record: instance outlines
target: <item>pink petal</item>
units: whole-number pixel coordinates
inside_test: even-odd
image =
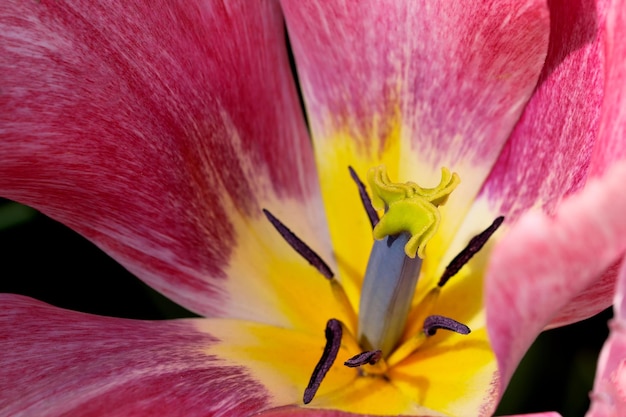
[[[272,2],[167,1],[107,2],[106,7],[93,2],[8,1],[0,4],[0,77],[3,83],[0,104],[0,194],[38,209],[89,238],[144,281],[191,310],[206,315],[236,315],[236,305],[248,305],[249,315],[260,312],[255,304],[224,286],[244,276],[227,268],[241,242],[259,235],[247,226],[253,220],[263,222],[261,208],[270,205],[287,224],[305,224],[313,233],[309,240],[322,246],[327,242],[314,165],[287,58],[282,17],[278,5]],[[265,276],[256,276],[256,285],[263,287]]]
[[[593,392],[591,395],[592,403],[587,417],[620,417],[626,415],[626,297],[626,262],[621,265],[614,301],[614,319],[610,322],[611,333],[600,355]]]
[[[442,2],[435,5],[427,1],[376,1],[351,3],[305,2],[286,0],[282,2],[319,158],[320,170],[328,163],[323,152],[329,142],[337,142],[337,153],[341,154],[341,134],[356,142],[355,153],[373,160],[382,159],[409,175],[401,180],[424,181],[424,177],[436,182],[442,165],[459,172],[463,183],[464,204],[473,199],[519,117],[536,84],[546,54],[549,26],[545,2],[535,0],[498,2]]]
[[[611,2],[611,7],[607,15],[605,52],[606,56],[606,76],[602,118],[600,124],[600,139],[595,147],[590,169],[592,175],[600,175],[616,160],[623,159],[626,155],[626,150],[624,138],[626,137],[626,96],[624,92],[624,86],[626,82],[626,46],[623,41],[626,36],[626,2],[617,0]],[[619,264],[615,263],[613,267],[606,271],[597,284],[592,284],[592,288],[586,290],[571,303],[572,313],[585,312],[585,306],[596,307],[589,312],[598,311],[606,306],[611,298]],[[590,306],[589,300],[602,300],[602,303],[596,301],[594,306]],[[569,310],[560,314],[567,316]]]
[[[622,260],[621,257],[602,273],[577,295],[565,306],[558,313],[550,322],[548,328],[560,327],[569,324],[591,317],[607,308],[613,297],[615,289],[615,283],[618,270]]]
[[[619,0],[613,0],[611,4],[611,8],[607,17],[607,38],[605,46],[606,60],[606,92],[603,103],[603,113],[601,123],[601,139],[595,148],[591,166],[591,170],[594,175],[602,174],[612,161],[625,158],[626,154],[626,104],[626,93],[624,87],[626,83],[626,45],[623,41],[626,37],[626,2]]]
[[[508,222],[515,221],[524,211],[536,205],[540,205],[549,212],[553,211],[563,196],[573,193],[584,185],[594,145],[598,137],[604,90],[604,70],[605,54],[604,47],[607,37],[604,24],[608,1],[562,1],[549,1],[551,28],[548,55],[537,87],[523,114],[481,191],[481,197],[487,199],[497,212],[505,216]]]
[[[98,416],[102,415],[167,416],[247,415],[266,408],[270,400],[264,387],[250,378],[245,368],[225,366],[218,357],[206,355],[203,350],[217,342],[216,338],[198,331],[195,323],[202,320],[187,320],[154,322],[126,320],[93,316],[59,309],[25,297],[4,294],[0,296],[0,350],[0,415],[47,415]]]
[[[599,181],[593,180],[579,193],[564,201],[557,209],[552,218],[538,211],[529,212],[516,223],[495,247],[487,273],[486,294],[487,323],[492,345],[498,359],[502,387],[506,385],[519,361],[536,336],[569,301],[587,287],[622,254],[626,246],[626,224],[623,220],[623,214],[626,210],[626,197],[622,191],[626,172],[626,163],[619,163]]]
[[[22,296],[0,294],[0,347],[3,353],[0,357],[0,414],[5,415],[162,415],[201,416],[218,415],[231,416],[254,415],[258,412],[288,405],[302,405],[302,395],[324,345],[324,330],[303,332],[247,321],[227,319],[194,319],[154,322],[107,318],[62,310]],[[387,400],[392,410],[423,410],[391,384],[380,379],[358,378],[357,370],[336,365],[327,375],[312,404],[330,409],[358,410],[372,408]],[[347,344],[340,347],[336,363],[342,363],[356,353]],[[363,397],[363,391],[369,391],[374,395]]]
[[[600,132],[594,151],[590,166],[590,174],[596,176],[602,175],[605,171],[614,161],[622,159],[626,156],[625,138],[626,134],[626,96],[623,89],[626,84],[626,46],[623,41],[626,36],[626,1],[612,1],[607,13],[605,45],[606,60],[605,91],[602,107],[602,115],[599,128]],[[551,326],[564,324],[590,316],[608,307],[612,298],[619,262],[616,262],[612,267],[605,271],[599,279],[584,290],[552,321]]]
[[[605,44],[612,39],[611,31],[605,24],[608,6],[608,1],[588,2],[559,2],[550,2],[552,29],[548,57],[537,89],[481,192],[477,205],[490,207],[492,213],[504,215],[508,224],[514,223],[521,214],[532,207],[540,206],[549,213],[553,212],[563,197],[575,192],[584,185],[590,172],[592,155],[605,147],[605,142],[623,142],[619,132],[609,132],[601,126],[606,124],[605,69],[609,72],[614,64],[605,52]],[[550,327],[560,326],[592,316],[610,305],[615,276],[615,268],[607,270],[569,303],[552,319]],[[606,89],[609,98],[611,91],[621,91],[623,85],[616,83]],[[610,125],[619,126],[625,119],[610,119]],[[476,218],[465,219],[468,224],[476,223]]]
[[[478,160],[493,160],[505,140],[534,86],[545,54],[547,14],[540,1],[510,2],[494,4],[487,2],[471,2],[437,5],[415,1],[355,3],[340,6],[326,2],[310,2],[304,5],[297,1],[285,0],[283,4],[305,97],[316,139],[323,139],[324,132],[343,123],[355,122],[354,140],[366,141],[370,136],[375,115],[388,116],[396,105],[400,105],[404,122],[415,129],[412,139],[419,153],[426,153],[435,166],[453,163],[461,159]],[[388,131],[379,131],[382,139]],[[464,137],[460,143],[455,136]]]

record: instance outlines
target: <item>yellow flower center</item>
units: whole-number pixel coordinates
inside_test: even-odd
[[[452,276],[456,275],[472,256],[478,252],[503,221],[499,217],[489,228],[471,240],[467,247],[450,263],[436,285],[424,294],[419,303],[415,303],[416,286],[420,276],[426,245],[437,231],[441,218],[438,208],[447,201],[450,194],[460,182],[459,176],[443,167],[439,184],[433,188],[423,188],[412,182],[402,183],[391,183],[384,166],[369,169],[367,176],[372,195],[370,200],[367,191],[352,167],[350,172],[358,187],[360,196],[373,228],[374,241],[360,293],[358,316],[343,287],[323,260],[266,209],[264,213],[289,244],[330,281],[333,293],[343,311],[344,322],[329,317],[326,330],[326,345],[304,392],[304,403],[311,402],[327,373],[341,364],[333,364],[341,349],[354,354],[343,363],[346,367],[359,368],[358,374],[363,378],[380,378],[382,382],[403,385],[398,379],[399,369],[406,369],[407,360],[441,328],[462,335],[470,334],[470,328],[451,317],[435,314],[441,289]],[[383,213],[379,220],[377,210]],[[485,332],[481,329],[481,339]]]

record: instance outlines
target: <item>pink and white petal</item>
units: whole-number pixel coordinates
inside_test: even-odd
[[[602,175],[615,161],[622,160],[626,157],[626,110],[626,91],[624,87],[626,80],[626,46],[623,42],[626,32],[626,3],[622,0],[613,0],[607,13],[605,50],[606,54],[605,89],[599,138],[595,146],[590,166],[590,175],[595,176]],[[570,322],[561,318],[586,318],[608,307],[612,298],[618,269],[621,262],[617,261],[611,268],[607,269],[599,279],[572,301],[565,311],[552,321],[551,325],[558,325]]]
[[[626,246],[626,222],[622,221],[626,207],[626,198],[621,191],[626,177],[626,163],[618,163],[600,180],[593,180],[580,192],[563,201],[551,217],[538,210],[527,213],[503,235],[493,251],[486,278],[486,305],[487,325],[493,349],[498,359],[502,387],[506,385],[524,353],[541,330],[576,296],[589,286],[624,253]]]
[[[605,53],[604,45],[610,37],[604,25],[609,1],[589,2],[550,2],[552,30],[547,60],[536,91],[470,211],[445,257],[450,260],[466,243],[468,239],[498,215],[505,215],[506,221],[492,241],[497,241],[524,212],[534,207],[540,207],[548,213],[553,212],[563,198],[579,190],[587,180],[592,153],[599,142],[605,79],[604,72]],[[589,317],[604,309],[610,304],[615,272],[610,269],[598,274],[599,278],[569,303],[551,322],[552,327]]]
[[[521,214],[533,207],[542,207],[548,212],[552,212],[564,196],[571,194],[582,187],[587,179],[589,164],[599,130],[604,89],[604,43],[607,39],[604,23],[608,0],[595,2],[577,2],[555,1],[549,2],[551,28],[548,55],[536,89],[466,218],[450,247],[445,259],[452,259],[463,247],[471,236],[481,230],[477,225],[483,225],[501,214],[507,219],[501,228],[501,232],[517,220]]]
[[[565,20],[558,25],[571,35],[569,44],[580,41],[586,30],[597,32],[593,42],[573,51],[563,59],[564,52],[557,54],[562,60],[546,79],[531,102],[503,155],[483,189],[479,204],[504,215],[512,222],[526,209],[532,206],[541,206],[548,212],[553,211],[563,197],[579,189],[590,175],[599,175],[615,161],[623,157],[623,138],[626,131],[626,115],[623,111],[625,100],[623,82],[626,72],[626,50],[622,45],[625,21],[623,15],[623,2],[602,2],[575,7],[576,13],[570,15],[573,3],[558,2],[560,8],[567,7],[568,13],[558,12],[555,17]],[[601,272],[594,281],[569,303],[552,320],[549,327],[560,326],[592,316],[610,305],[617,268],[617,260],[615,265]],[[533,133],[548,137],[545,149],[531,147]],[[559,113],[564,123],[554,124],[550,116]],[[520,153],[522,158],[512,158]],[[502,202],[493,204],[500,197]],[[501,190],[506,193],[498,197]],[[595,23],[588,22],[592,17]],[[533,119],[537,125],[533,127]]]
[[[111,415],[132,415],[205,416],[212,415],[237,416],[256,412],[268,407],[271,402],[268,392],[260,382],[254,380],[245,368],[226,365],[219,357],[204,354],[205,349],[220,342],[216,337],[198,330],[195,320],[161,321],[150,322],[101,317],[59,309],[26,297],[4,294],[0,298],[0,347],[3,353],[0,359],[0,415],[88,416]]]
[[[341,271],[360,281],[371,243],[368,225],[357,197],[345,196],[354,186],[347,173],[347,166],[352,164],[362,177],[370,166],[385,163],[393,180],[415,181],[427,185],[439,180],[441,166],[446,166],[460,173],[463,183],[447,203],[455,218],[442,227],[450,229],[442,233],[449,239],[483,182],[520,115],[536,84],[547,50],[549,23],[547,6],[541,1],[476,2],[472,1],[431,3],[426,1],[346,2],[306,2],[283,0],[283,7],[312,130],[324,201],[329,218],[332,239]]]
[[[606,29],[607,33],[605,46],[606,56],[606,85],[603,106],[603,111],[600,129],[600,139],[594,150],[593,158],[591,164],[591,175],[601,175],[613,161],[626,158],[626,107],[626,91],[624,87],[626,83],[626,45],[623,41],[626,36],[626,2],[622,0],[612,0],[607,17]]]
[[[621,267],[617,283],[614,300],[614,318],[610,324],[611,333],[600,354],[593,391],[591,395],[592,404],[586,417],[619,417],[626,414],[626,262]]]
[[[3,352],[0,362],[0,415],[75,415],[86,416],[108,414],[120,415],[231,416],[250,415],[277,407],[302,406],[302,396],[311,374],[322,353],[324,345],[324,328],[311,334],[252,322],[224,319],[191,319],[154,322],[101,317],[59,309],[23,296],[1,294],[0,299],[0,346]],[[422,409],[383,379],[357,378],[358,370],[335,365],[329,370],[311,406],[352,411],[373,409],[392,410]],[[356,353],[341,345],[336,363],[341,363]]]
[[[505,216],[508,223],[515,222],[520,215],[532,207],[541,207],[548,212],[553,212],[563,197],[580,189],[585,183],[593,150],[599,134],[604,88],[605,43],[607,39],[605,21],[609,0],[593,1],[549,1],[551,28],[548,55],[537,88],[491,172],[481,191],[479,199],[486,200],[492,211]]]
[[[546,328],[554,328],[564,326],[593,316],[606,309],[610,303],[615,291],[615,282],[622,258],[619,258],[584,289],[580,293],[570,300],[568,304],[561,309]]]
[[[626,156],[626,96],[624,86],[626,82],[626,46],[623,41],[626,34],[626,3],[622,0],[613,0],[607,13],[605,50],[606,56],[606,79],[599,138],[594,149],[590,167],[590,175],[597,176],[601,175],[617,160],[623,160]],[[579,297],[573,300],[566,311],[561,312],[560,316],[585,317],[587,312],[594,313],[608,306],[612,297],[619,263],[618,261],[604,273],[597,283],[593,283],[590,288],[584,290]],[[565,322],[558,317],[551,323],[558,325]],[[596,296],[595,292],[603,293]]]
[[[286,284],[270,281],[282,272],[264,260],[278,260],[287,248],[261,215],[262,206],[272,210],[323,255],[331,256],[312,154],[289,66],[280,7],[273,2],[161,1],[110,2],[105,6],[93,2],[7,1],[0,4],[0,74],[3,94],[0,103],[0,195],[37,208],[87,237],[148,284],[184,306],[200,314],[249,318],[292,325],[283,311],[257,294],[273,294]]]

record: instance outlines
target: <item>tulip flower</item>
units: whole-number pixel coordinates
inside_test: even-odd
[[[65,2],[8,1],[0,5],[1,90],[0,193],[35,208],[82,234],[152,287],[205,318],[157,322],[116,319],[63,310],[19,295],[1,295],[0,409],[4,415],[299,415],[491,415],[522,354],[542,329],[586,318],[610,305],[616,264],[624,250],[619,234],[626,203],[617,190],[625,169],[615,161],[622,157],[621,73],[622,49],[612,47],[622,30],[621,1],[572,2],[389,2],[211,1]],[[285,22],[311,131],[309,138],[285,44]]]

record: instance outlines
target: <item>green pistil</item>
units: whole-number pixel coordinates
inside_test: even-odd
[[[359,342],[363,348],[370,350],[381,350],[385,357],[391,354],[403,332],[420,272],[425,245],[436,232],[440,221],[438,206],[444,203],[460,181],[458,175],[443,168],[440,184],[434,188],[423,188],[413,183],[392,183],[389,179],[384,166],[369,169],[368,180],[373,193],[372,203],[375,208],[386,211],[373,230],[375,241],[370,256],[362,289],[359,311]]]

